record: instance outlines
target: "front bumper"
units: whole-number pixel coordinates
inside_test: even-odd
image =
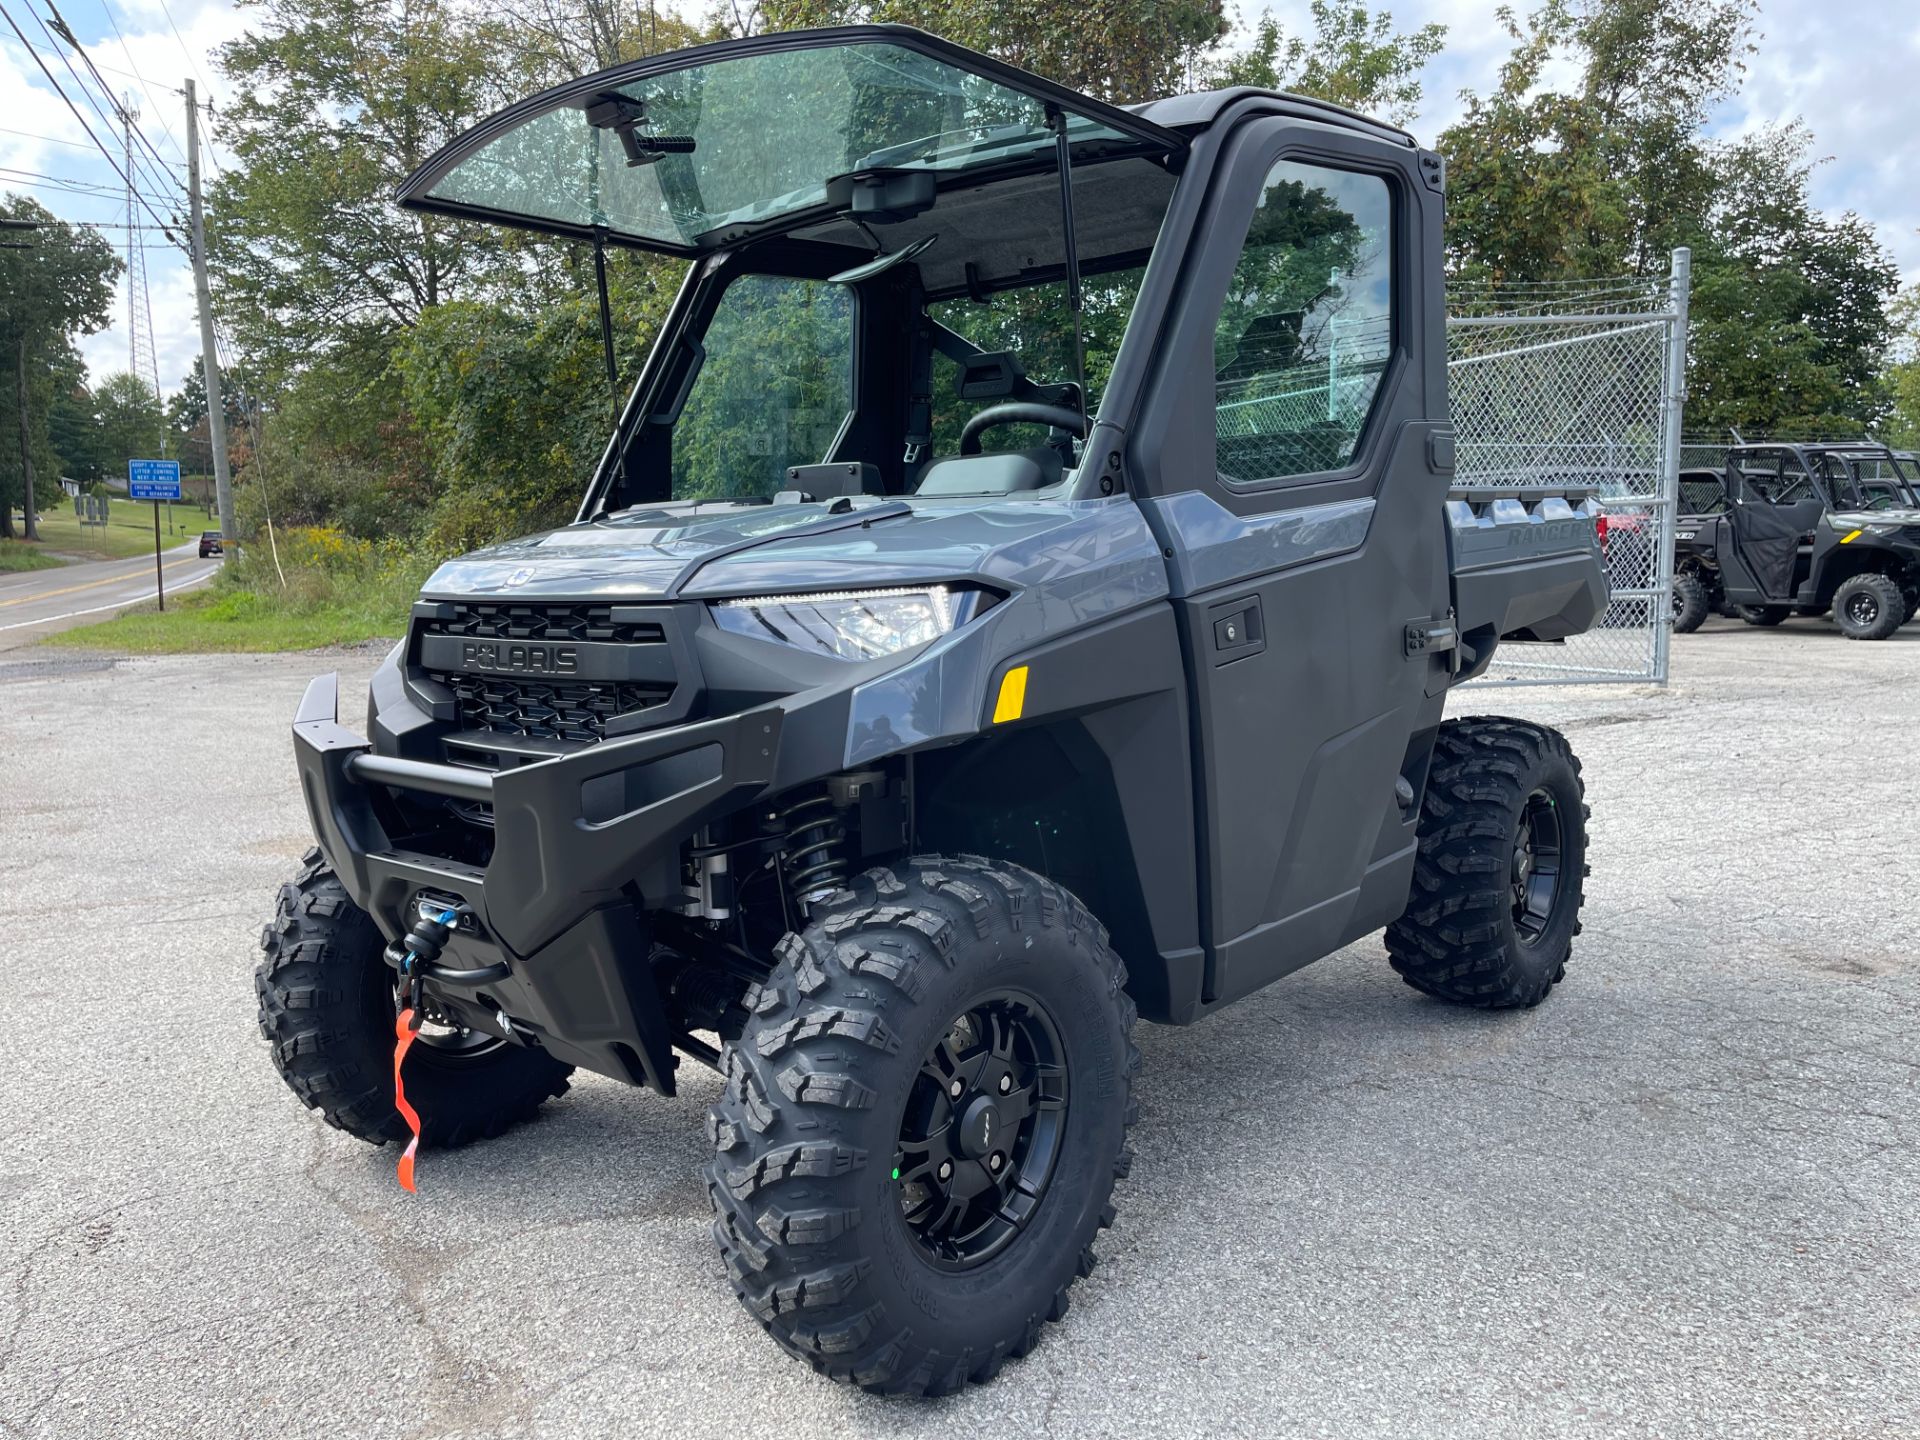
[[[641,893],[641,877],[676,877],[681,842],[702,825],[751,801],[775,778],[784,711],[771,705],[704,722],[642,733],[503,772],[374,755],[369,741],[339,724],[337,676],[312,680],[293,721],[294,748],[304,800],[320,847],[349,893],[392,941],[411,929],[419,895],[465,902],[475,923],[456,932],[425,979],[463,1023],[543,1046],[563,1060],[672,1093],[670,1040],[648,964],[648,907],[666,897]],[[494,820],[493,853],[484,868],[408,847],[396,790],[490,804]]]

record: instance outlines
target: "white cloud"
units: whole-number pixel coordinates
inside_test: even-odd
[[[143,186],[160,221],[184,220],[184,99],[178,92],[186,75],[194,75],[205,99],[209,80],[217,103],[225,87],[212,59],[214,50],[243,31],[246,18],[227,0],[117,0],[110,13],[104,6],[75,4],[62,10],[113,93],[104,97],[85,68],[56,38],[52,43],[17,6],[14,13],[53,75],[80,111],[78,120],[10,30],[0,28],[0,94],[8,97],[0,118],[0,191],[16,189],[35,198],[64,220],[97,222],[124,259],[127,238],[124,188],[112,165],[93,147],[89,127],[123,165],[118,127],[103,119],[86,97],[88,90],[103,109],[125,94],[141,114],[139,127],[167,164],[175,183],[164,185],[156,176]],[[145,253],[157,370],[163,392],[176,390],[200,350],[191,274],[184,255],[155,230],[135,231],[150,248]],[[81,352],[93,377],[128,368],[126,279],[121,277],[110,327],[80,340]],[[63,61],[70,61],[89,84],[77,86]],[[142,164],[150,174],[162,166],[142,149]],[[155,218],[136,206],[136,222],[150,226]],[[37,177],[53,177],[68,189]]]

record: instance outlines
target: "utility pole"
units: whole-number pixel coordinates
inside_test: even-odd
[[[24,293],[19,298],[23,313],[17,316],[16,399],[19,451],[23,481],[23,512],[24,538],[30,541],[39,541],[34,490],[35,482],[32,467],[27,378],[27,328],[24,311],[26,297]],[[10,500],[0,497],[0,538],[13,538]],[[37,221],[0,218],[0,230],[37,232]],[[32,249],[32,243],[25,241],[0,242],[0,248]]]
[[[205,236],[200,176],[197,104],[193,79],[185,80],[188,180],[190,204],[191,250],[201,334],[209,432],[222,537],[223,563],[231,564],[236,556],[238,540],[228,463],[224,405],[207,270]]]

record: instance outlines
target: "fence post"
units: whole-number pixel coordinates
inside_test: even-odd
[[[1665,381],[1663,401],[1661,471],[1659,478],[1653,596],[1649,603],[1660,609],[1653,619],[1655,681],[1663,685],[1668,681],[1671,634],[1674,532],[1678,506],[1677,476],[1679,467],[1686,380],[1691,252],[1686,246],[1672,251]]]

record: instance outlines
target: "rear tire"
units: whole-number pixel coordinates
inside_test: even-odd
[[[1746,623],[1757,627],[1768,628],[1778,626],[1786,620],[1791,613],[1791,607],[1782,605],[1740,605],[1738,609],[1739,617]]]
[[[255,981],[260,1031],[270,1043],[273,1063],[294,1093],[333,1126],[375,1145],[407,1139],[411,1133],[394,1105],[392,1058],[395,1049],[393,972],[381,957],[385,941],[369,916],[354,904],[318,849],[308,851],[300,876],[279,890],[274,920],[262,931]],[[494,1135],[533,1116],[542,1103],[567,1091],[572,1068],[535,1049],[504,1041],[474,1054],[442,1053],[423,1037],[409,1052],[404,1076],[408,1097],[422,1119],[422,1146],[449,1148]]]
[[[1854,576],[1841,583],[1834,593],[1833,610],[1834,624],[1851,640],[1883,640],[1889,638],[1904,624],[1907,617],[1907,603],[1898,583],[1890,577],[1875,572]]]
[[[1013,865],[968,857],[921,859],[861,876],[800,934],[782,938],[770,978],[749,994],[750,1020],[724,1054],[725,1092],[707,1120],[716,1156],[705,1172],[715,1217],[712,1231],[737,1296],[783,1348],[822,1374],[876,1393],[937,1395],[992,1378],[1006,1359],[1028,1353],[1046,1322],[1065,1316],[1070,1286],[1094,1267],[1093,1240],[1113,1220],[1112,1187],[1131,1165],[1124,1134],[1136,1115],[1130,1089],[1140,1058],[1129,1037],[1136,1011],[1104,929],[1068,891]]]
[[[1684,572],[1673,577],[1673,633],[1680,634],[1690,633],[1699,629],[1711,612],[1711,596],[1705,583],[1695,574]]]
[[[1447,1002],[1484,1008],[1530,1007],[1541,1002],[1564,975],[1584,898],[1588,817],[1579,762],[1559,731],[1499,716],[1446,721],[1438,735],[1422,808],[1414,882],[1406,912],[1385,931],[1389,960],[1410,986]]]

